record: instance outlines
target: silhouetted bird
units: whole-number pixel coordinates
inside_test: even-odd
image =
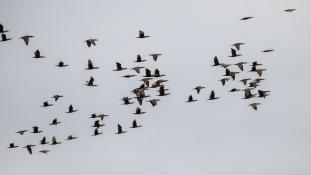
[[[122,104],[126,105],[133,104],[135,102],[131,102],[129,101],[133,98],[126,97],[122,97],[124,98],[122,100],[125,102]]]
[[[142,127],[142,125],[138,125],[136,120],[133,120],[132,125],[131,129],[132,128],[135,128]]]
[[[287,12],[292,12],[296,10],[297,9],[287,9],[283,11]]]
[[[150,54],[151,57],[152,55],[153,60],[156,61],[157,61],[158,57],[162,55],[163,54],[156,53],[154,54]]]
[[[200,85],[194,88],[196,91],[198,95],[202,89],[207,88],[205,87]]]
[[[158,91],[159,93],[158,97],[159,96],[165,96],[170,94],[165,92],[165,91],[169,89],[165,89],[164,85],[161,85]]]
[[[54,98],[55,102],[58,101],[59,98],[64,97],[61,95],[55,95],[52,97],[50,98]]]
[[[92,86],[90,87],[99,86],[95,84],[94,83],[94,78],[91,76],[89,80],[90,81],[86,81],[87,84],[84,85],[88,86]]]
[[[117,69],[113,70],[114,71],[121,71],[126,69],[128,68],[123,68],[121,64],[122,63],[116,62]]]
[[[154,107],[156,106],[158,101],[161,101],[158,99],[153,99],[146,101],[151,103],[150,104]]]
[[[44,131],[40,131],[39,128],[40,127],[35,126],[31,128],[34,130],[30,133],[40,133]]]
[[[25,35],[21,37],[18,39],[23,39],[26,45],[30,44],[29,43],[29,39],[35,36]]]
[[[271,91],[268,91],[258,90],[258,97],[263,97],[264,98],[269,95],[271,94],[267,94]]]
[[[16,148],[20,146],[16,146],[14,143],[10,143],[8,148]]]
[[[72,136],[74,135],[69,135],[66,140],[73,140],[78,138],[79,137]]]
[[[98,127],[104,126],[104,124],[100,124],[100,120],[97,120],[93,123],[95,124],[91,127],[93,127],[100,128]]]
[[[122,134],[127,132],[128,131],[124,131],[123,132],[122,127],[119,123],[117,126],[117,128],[118,130],[116,134]]]
[[[50,124],[51,125],[57,125],[61,123],[61,122],[58,121],[56,117],[55,120],[54,118]]]
[[[267,70],[265,69],[256,69],[257,74],[260,76],[262,76],[263,71]]]
[[[135,77],[136,75],[129,74],[127,75],[122,76],[122,77],[127,78]]]
[[[41,153],[48,154],[49,151],[50,153],[50,150],[47,150],[46,149],[38,151]]]
[[[89,39],[85,41],[88,47],[91,47],[91,45],[96,46],[96,43],[95,42],[99,40],[96,39]]]
[[[236,50],[232,48],[231,49],[231,56],[228,57],[234,57],[243,56],[241,54],[237,54]]]
[[[243,91],[245,91],[244,95],[244,99],[248,99],[253,97],[256,95],[252,94],[251,89],[246,89]]]
[[[248,105],[250,106],[255,110],[257,110],[257,106],[261,104],[259,103],[253,103]]]
[[[54,66],[61,67],[65,67],[70,66],[66,64],[62,61],[61,61],[58,63],[59,64]]]
[[[137,60],[133,62],[143,62],[147,60],[143,60],[141,56],[141,55],[138,54],[136,59]]]
[[[153,77],[161,77],[166,75],[164,74],[160,74],[160,73],[159,69],[155,69],[154,72]]]
[[[136,115],[147,113],[142,111],[141,110],[138,106],[135,111],[136,112],[132,114],[138,114]]]
[[[24,147],[22,148],[27,148],[27,149],[30,155],[31,153],[32,155],[32,147],[36,146],[37,145],[33,145],[29,144]]]
[[[214,64],[211,66],[219,66],[220,64],[218,59],[216,55],[214,58]]]
[[[234,72],[230,71],[230,75],[234,82],[236,74],[240,73],[238,72]]]
[[[40,51],[37,49],[34,53],[34,57],[32,58],[45,58],[45,56],[41,56]]]
[[[193,99],[193,96],[191,95],[187,98],[189,99],[185,102],[194,102],[198,100]]]
[[[254,81],[256,82],[250,82],[249,87],[256,88],[258,86],[258,82]]]
[[[233,88],[228,92],[235,92],[240,91],[240,89],[234,88]]]
[[[98,69],[99,67],[94,66],[92,61],[89,59],[88,62],[88,68],[87,66],[86,70]]]
[[[53,105],[54,104],[49,104],[48,101],[43,102],[43,105],[40,107],[48,107]]]
[[[240,43],[238,42],[231,45],[234,46],[235,46],[238,51],[240,50],[240,46],[243,45],[244,45],[244,43]]]
[[[208,100],[214,100],[219,98],[220,97],[216,97],[215,94],[214,90],[212,90]]]
[[[256,62],[258,61],[253,61],[255,62],[251,62],[253,63],[250,65],[254,67],[255,65],[255,67],[258,66],[262,65],[263,64]]]
[[[13,38],[7,38],[6,34],[2,33],[1,36],[2,41],[1,39],[2,42],[11,40]]]
[[[218,81],[221,81],[222,85],[224,86],[226,82],[230,80],[230,78],[224,78]]]
[[[19,131],[15,132],[19,134],[22,135],[29,130],[21,130]]]
[[[152,75],[151,76],[151,72],[147,67],[145,70],[145,76],[143,77],[151,77]]]
[[[261,51],[263,52],[273,52],[275,50],[271,49],[267,49],[265,50]]]
[[[143,31],[140,30],[139,32],[139,36],[136,38],[146,38],[151,37],[146,35],[145,35]]]
[[[241,82],[246,86],[247,85],[247,81],[252,80],[250,78],[246,78],[239,81]]]
[[[8,30],[4,30],[4,27],[1,23],[0,25],[0,33],[4,33],[9,31]]]
[[[100,118],[102,121],[106,116],[110,116],[108,115],[102,114],[96,115],[96,113],[91,114],[91,117],[89,118]]]
[[[52,141],[51,145],[56,145],[61,143],[62,142],[58,142],[55,136],[52,137]]]
[[[133,70],[137,73],[139,74],[140,73],[140,69],[145,68],[145,67],[140,66],[136,66],[131,69]]]
[[[95,128],[93,136],[96,136],[102,134],[102,132],[100,132],[99,133],[98,128]]]
[[[77,111],[79,110],[74,110],[73,106],[71,105],[70,105],[67,112],[65,113],[73,113]]]
[[[234,65],[237,65],[239,67],[241,71],[244,71],[243,64],[248,64],[245,62],[239,62]]]
[[[244,17],[239,20],[248,20],[254,17]]]
[[[46,137],[44,137],[40,140],[40,144],[43,145],[50,143],[46,141]]]

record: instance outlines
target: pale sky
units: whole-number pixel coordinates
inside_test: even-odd
[[[29,174],[36,175],[68,174],[81,175],[89,174],[96,175],[102,174],[121,175],[128,174],[147,175],[204,175],[208,174],[219,175],[307,175],[311,174],[311,130],[310,93],[311,85],[307,77],[311,72],[309,68],[311,55],[311,0],[197,0],[187,1],[149,0],[115,1],[97,0],[88,1],[76,0],[29,0],[25,1],[11,0],[0,0],[0,22],[8,31],[7,36],[13,40],[0,43],[1,62],[0,69],[1,84],[0,103],[0,174],[7,175]],[[125,96],[133,96],[129,91],[141,84],[139,76],[128,80],[120,76],[127,74],[134,74],[134,71],[114,72],[116,60],[129,68],[137,65],[134,61],[138,53],[148,61],[141,64],[153,70],[158,67],[168,81],[166,86],[172,95],[163,97],[156,108],[146,103],[141,108],[148,113],[141,116],[132,115],[137,105],[123,106],[120,99]],[[262,76],[266,79],[258,89],[270,90],[272,94],[265,99],[242,100],[243,92],[230,93],[226,92],[234,87],[243,88],[242,84],[237,81],[243,78],[257,78],[256,73],[245,73],[238,75],[236,82],[229,81],[224,88],[220,83],[224,70],[219,67],[212,67],[214,56],[218,56],[221,62],[229,63],[258,61],[267,69]],[[64,143],[59,145],[35,146],[31,156],[24,148],[8,149],[9,143],[13,142],[17,145],[37,144],[44,135],[50,140],[54,135]],[[90,114],[97,112],[111,115],[103,121],[107,125],[100,129],[104,134],[93,138],[92,133]],[[231,43],[244,42],[240,52],[244,56],[237,58],[229,58]],[[42,102],[47,100],[54,103],[50,97],[56,94],[65,95],[53,107],[41,108]],[[23,129],[29,129],[36,125],[45,132],[38,134],[26,133],[22,137],[14,132]],[[97,46],[88,48],[83,41],[90,38],[98,38]],[[27,47],[19,38],[26,34],[35,36]],[[83,85],[92,75],[99,87],[91,88]],[[212,88],[221,99],[215,101],[206,101]],[[121,124],[128,133],[121,135],[115,135],[117,122]],[[98,70],[86,71],[87,59],[92,59]],[[139,30],[144,30],[151,38],[141,40],[136,38]],[[144,126],[135,130],[129,128],[134,118]],[[192,88],[202,84],[207,87],[198,96]],[[45,59],[37,60],[32,58],[36,49],[40,50]],[[69,104],[73,104],[79,111],[73,114],[66,114]],[[148,54],[158,52],[163,54],[156,63]],[[253,102],[262,102],[257,112],[247,105]],[[48,125],[56,116],[62,123],[56,127]],[[54,66],[61,60],[71,66],[61,69]],[[185,102],[190,94],[200,101],[190,104]],[[69,142],[64,140],[70,133],[80,138]],[[250,21],[240,21],[239,19],[246,16],[254,16]],[[283,10],[295,7],[295,12],[286,14]],[[52,150],[48,155],[37,152],[42,149]],[[260,51],[271,48],[276,52],[264,53]],[[150,95],[157,94],[151,90]]]

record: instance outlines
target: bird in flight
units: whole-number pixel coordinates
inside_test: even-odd
[[[71,105],[70,105],[67,112],[65,113],[73,113],[78,111],[79,110],[74,110],[73,106]]]
[[[15,143],[10,143],[8,147],[9,148],[15,148],[20,147],[14,144]]]
[[[121,64],[122,63],[116,62],[117,69],[113,70],[114,71],[121,71],[126,69],[128,68],[123,68]]]
[[[29,144],[25,146],[22,148],[27,148],[27,149],[30,155],[31,153],[32,155],[32,147],[36,146],[37,145],[33,145]]]
[[[252,103],[248,105],[250,106],[255,110],[257,110],[257,106],[261,104],[259,103]]]
[[[54,98],[55,102],[58,101],[59,98],[64,97],[61,95],[55,95],[52,97],[50,98]]]
[[[141,55],[138,54],[136,59],[137,60],[133,62],[145,62],[147,60],[143,60],[141,56]]]
[[[96,136],[102,134],[102,132],[99,132],[97,127],[96,129],[95,127],[94,134],[91,136]]]
[[[145,34],[143,31],[139,30],[139,36],[136,38],[146,38],[151,37],[146,35]]]
[[[215,100],[219,98],[220,97],[216,97],[215,94],[214,90],[212,90],[208,99],[209,100]]]
[[[87,80],[85,85],[88,86],[92,87],[97,86],[99,85],[94,84],[94,80],[96,80],[91,76],[88,82]]]
[[[40,107],[46,107],[53,106],[53,104],[49,104],[48,101],[43,102],[43,105]]]
[[[261,51],[267,53],[268,52],[272,52],[276,50],[273,49],[268,49]]]
[[[158,57],[162,55],[163,54],[157,53],[153,53],[155,54],[150,54],[151,57],[152,55],[153,60],[156,61],[157,61]]]
[[[161,101],[158,99],[153,99],[146,101],[151,103],[150,104],[154,107],[156,106],[158,101]]]
[[[23,134],[29,130],[21,130],[19,131],[15,132],[19,134],[21,135],[25,135]]]
[[[44,150],[40,150],[39,152],[45,154],[49,154],[47,153],[51,151],[50,150],[42,149]]]
[[[237,54],[236,50],[232,48],[231,49],[231,56],[228,57],[234,57],[243,56],[241,54]]]
[[[292,12],[296,10],[297,9],[287,9],[283,11],[287,12]]]
[[[13,38],[7,38],[6,34],[2,33],[1,34],[1,42],[8,41],[12,39]]]
[[[70,66],[66,64],[62,61],[61,61],[56,65],[54,66],[61,67],[65,67]]]
[[[21,37],[18,39],[23,39],[23,40],[28,47],[29,41],[29,39],[35,36],[27,35],[25,35]]]
[[[1,23],[0,25],[0,33],[4,33],[9,32],[8,30],[4,30],[4,27]]]
[[[135,128],[142,127],[142,125],[138,125],[136,120],[133,120],[131,128]]]
[[[86,43],[88,47],[89,47],[93,46],[91,45],[96,46],[96,41],[98,41],[98,39],[89,39],[84,41],[86,42]]]
[[[99,67],[94,66],[92,61],[89,59],[88,62],[88,68],[87,66],[86,70],[98,69]]]
[[[122,134],[127,132],[128,131],[123,131],[122,127],[119,123],[117,126],[117,133],[115,134]]]
[[[250,17],[244,17],[239,20],[248,20],[254,18],[252,17],[248,16]]]
[[[52,141],[51,145],[56,145],[61,143],[62,142],[58,142],[55,136],[52,137]]]
[[[43,145],[50,143],[46,141],[46,137],[44,137],[40,140],[40,144]]]
[[[32,133],[40,133],[44,131],[40,131],[39,128],[40,127],[35,126],[31,128],[33,129]]]
[[[32,58],[44,58],[46,57],[41,55],[39,50],[37,49],[34,53],[34,57]]]
[[[138,106],[135,111],[135,113],[132,113],[138,115],[146,113],[146,112],[141,111],[141,110]]]
[[[236,48],[239,52],[241,45],[244,45],[245,43],[238,42],[231,45],[235,47],[236,47]]]
[[[188,100],[185,102],[190,102],[188,103],[193,102],[198,101],[194,99],[192,95],[189,95]]]
[[[54,118],[50,124],[51,125],[55,125],[55,126],[61,123],[60,120],[59,122],[57,118],[55,118],[55,120]]]
[[[96,113],[91,114],[91,117],[89,118],[100,118],[101,120],[105,119],[103,118],[110,115],[101,114],[97,115],[96,114]]]
[[[74,135],[69,135],[66,140],[73,140],[78,138],[79,137],[72,136]]]

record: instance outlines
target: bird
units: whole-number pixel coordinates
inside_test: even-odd
[[[153,77],[161,77],[166,75],[164,74],[160,74],[159,68],[158,70],[157,67],[154,71]]]
[[[43,149],[43,150],[38,151],[41,153],[48,154],[49,151],[50,153],[50,150]]]
[[[266,69],[256,69],[257,74],[260,76],[262,76],[263,71],[266,71]]]
[[[156,81],[152,84],[151,88],[156,88],[161,86],[162,84],[163,83],[169,81],[167,80],[160,79]]]
[[[61,122],[58,121],[56,117],[55,120],[54,118],[50,124],[51,125],[57,125],[61,123]]]
[[[247,81],[252,80],[250,78],[246,78],[239,81],[242,82],[246,87]]]
[[[33,129],[32,133],[40,133],[44,131],[40,131],[39,128],[40,127],[35,126],[31,128]]]
[[[99,85],[94,84],[94,80],[96,80],[91,76],[88,82],[87,80],[85,85],[88,86],[92,87],[97,86]]]
[[[1,23],[0,25],[0,33],[4,33],[9,32],[8,30],[4,30],[4,27]]]
[[[113,70],[114,71],[121,71],[126,69],[128,68],[123,68],[121,64],[122,63],[116,62],[117,69]]]
[[[119,124],[117,124],[117,133],[115,134],[122,134],[127,132],[128,131],[123,131],[122,128],[123,127]]]
[[[163,54],[157,53],[153,53],[155,54],[150,54],[148,55],[152,56],[153,60],[156,61],[157,61],[158,57],[162,55]]]
[[[256,95],[252,94],[251,89],[248,88],[243,91],[245,91],[244,95],[244,99],[248,99],[253,97]]]
[[[157,96],[165,96],[170,94],[165,92],[165,91],[169,89],[165,89],[164,85],[161,85],[159,88],[158,93],[159,91],[159,95]]]
[[[58,99],[63,97],[63,95],[55,95],[52,97],[50,98],[54,98],[55,102],[59,100]]]
[[[230,78],[224,78],[218,81],[221,81],[222,85],[224,86],[226,82],[230,80]]]
[[[232,48],[231,49],[231,56],[228,57],[234,57],[243,56],[241,54],[237,54],[236,50]]]
[[[96,136],[102,134],[102,133],[98,131],[98,128],[95,128],[94,133],[92,136]]]
[[[207,88],[205,87],[200,85],[198,86],[197,86],[193,89],[196,90],[197,94],[199,94],[202,89]]]
[[[10,143],[8,147],[6,148],[15,148],[20,147],[14,144],[15,143]]]
[[[189,95],[188,100],[185,102],[194,102],[198,100],[193,99],[193,96],[191,95]]]
[[[248,20],[254,17],[244,17],[239,20]]]
[[[264,80],[266,79],[261,78],[257,78],[253,81],[257,81],[255,82],[259,83]]]
[[[145,76],[143,77],[152,77],[150,69],[146,68],[145,71]]]
[[[62,61],[61,61],[56,65],[54,66],[61,67],[65,67],[70,66],[66,64]]]
[[[257,106],[261,104],[262,103],[252,103],[248,105],[250,106],[255,110],[257,110]]]
[[[256,62],[258,61],[253,61],[255,62],[251,62],[253,63],[250,65],[254,67],[255,65],[255,67],[258,66],[262,65],[263,64]]]
[[[2,33],[1,34],[1,42],[8,41],[12,39],[13,38],[7,38],[6,34]]]
[[[262,52],[267,52],[265,53],[269,52],[273,52],[275,50],[271,49],[265,49],[267,50],[263,50]]]
[[[140,66],[136,66],[131,69],[133,70],[137,73],[139,74],[140,73],[140,69],[146,68],[141,66]]]
[[[271,94],[267,94],[271,91],[268,91],[258,90],[258,97],[263,97],[264,98],[269,95]]]
[[[136,38],[142,38],[140,39],[145,38],[151,37],[146,35],[145,34],[142,30],[139,30],[139,36]]]
[[[297,9],[286,9],[283,11],[288,12],[292,12],[296,10]]]
[[[70,135],[65,139],[68,140],[73,140],[79,138],[72,135]]]
[[[141,55],[138,54],[136,58],[136,61],[133,62],[145,62],[147,60],[143,60],[141,56]]]
[[[27,149],[30,155],[31,153],[32,155],[32,147],[36,146],[37,145],[33,145],[29,144],[25,146],[22,148],[27,148]]]
[[[220,66],[226,69],[230,66],[232,65],[230,64],[220,63]]]
[[[249,87],[256,88],[257,88],[258,84],[258,82],[254,81],[255,82],[250,82],[249,85]]]
[[[86,70],[98,69],[99,67],[94,66],[92,61],[89,59],[88,62],[88,68],[87,66]]]
[[[219,98],[220,97],[215,97],[215,93],[213,89],[211,92],[208,100],[215,100]]]
[[[19,134],[21,135],[25,135],[23,134],[29,130],[21,130],[19,131],[15,132]]]
[[[151,103],[150,104],[154,107],[156,106],[158,101],[161,101],[158,99],[153,99],[146,101]]]
[[[238,66],[241,71],[244,71],[243,65],[248,63],[245,62],[237,62],[239,63],[234,64]]]
[[[40,107],[46,107],[53,106],[53,104],[49,104],[48,101],[43,102],[43,105]]]
[[[240,91],[240,89],[234,88],[233,88],[228,92],[235,92]]]
[[[138,125],[136,120],[133,120],[131,128],[135,128],[142,127],[142,125]]]
[[[93,46],[91,45],[96,46],[96,41],[98,41],[98,39],[89,39],[84,41],[86,42],[86,43],[88,47],[89,47]]]
[[[244,43],[238,42],[231,45],[235,47],[237,47],[235,48],[239,51],[240,50],[240,46],[246,44]]]
[[[67,112],[65,113],[73,113],[78,111],[79,110],[74,110],[73,106],[71,105],[70,105]]]
[[[135,113],[132,113],[138,115],[146,113],[146,112],[141,111],[141,110],[138,106],[135,111]]]
[[[236,74],[237,74],[241,72],[234,72],[230,71],[230,75],[234,82]]]
[[[56,145],[61,143],[62,142],[58,142],[55,136],[52,137],[52,141],[51,145]]]
[[[43,145],[50,143],[46,141],[46,137],[44,137],[40,140],[40,144]]]
[[[143,81],[148,88],[149,86],[149,81],[153,79],[149,77],[147,77],[140,80]]]
[[[96,113],[91,114],[91,117],[89,118],[100,118],[101,120],[105,119],[103,118],[110,115],[101,114],[97,115],[96,114]]]
[[[211,66],[217,66],[222,65],[218,62],[220,61],[218,59],[216,55],[214,58],[214,64]]]
[[[91,127],[93,127],[100,128],[98,127],[104,126],[104,124],[100,124],[100,120],[97,120],[93,123],[95,124]]]
[[[122,104],[127,105],[132,104],[135,102],[131,102],[129,101],[133,98],[126,97],[123,97],[122,99],[124,103]]]
[[[34,57],[32,58],[45,58],[45,56],[41,56],[41,54],[39,50],[37,49],[34,53]]]
[[[129,74],[127,75],[122,76],[122,77],[127,78],[135,77],[136,75]]]
[[[26,45],[28,46],[29,42],[30,37],[31,38],[35,36],[27,35],[25,35],[23,36],[18,39],[23,39]]]

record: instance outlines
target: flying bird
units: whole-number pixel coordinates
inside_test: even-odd
[[[267,50],[263,50],[262,52],[267,52],[265,53],[269,52],[273,52],[275,50],[271,49],[265,49]]]
[[[127,75],[122,76],[122,77],[127,78],[135,77],[136,75],[129,74]]]
[[[79,137],[72,136],[74,135],[69,135],[66,140],[73,140],[78,138]]]
[[[26,45],[28,46],[29,42],[29,39],[35,36],[25,35],[21,37],[18,39],[23,39]]]
[[[169,89],[165,89],[164,85],[161,85],[158,91],[159,93],[158,97],[159,96],[165,96],[170,94],[165,92],[165,91]]]
[[[219,98],[220,97],[216,97],[215,94],[214,90],[211,91],[208,101],[209,100],[215,100]]]
[[[96,113],[91,114],[91,117],[89,118],[100,118],[102,121],[106,116],[110,116],[108,115],[102,114],[96,115]]]
[[[13,38],[7,38],[6,34],[2,33],[1,34],[1,40],[2,38],[1,42],[8,41],[12,39]]]
[[[21,135],[25,135],[23,134],[29,130],[21,130],[19,131],[15,132],[19,134]]]
[[[128,131],[124,131],[123,132],[122,127],[119,123],[117,126],[117,128],[118,130],[116,134],[122,134],[127,132]]]
[[[91,127],[93,127],[100,128],[98,127],[104,126],[104,124],[100,124],[100,120],[97,120],[93,123],[95,124]]]
[[[154,71],[153,77],[161,77],[166,75],[164,74],[160,74],[159,68],[158,70],[157,67]]]
[[[231,48],[231,56],[228,57],[234,57],[243,56],[241,54],[237,54],[237,51],[235,49]]]
[[[124,103],[122,104],[127,105],[132,104],[135,102],[131,102],[129,101],[133,98],[126,97],[123,97],[122,99]]]
[[[154,107],[156,106],[158,101],[161,101],[158,99],[153,99],[146,101],[151,103],[150,104]]]
[[[140,69],[146,68],[141,66],[140,66],[136,66],[131,69],[133,70],[137,73],[139,74],[140,73]]]
[[[246,86],[247,85],[247,81],[252,80],[250,78],[246,78],[239,81],[241,82]]]
[[[51,125],[57,125],[61,123],[61,122],[56,119],[58,118],[55,118],[55,120],[54,118],[50,124]]]
[[[248,105],[250,106],[255,110],[257,110],[257,106],[261,104],[259,103],[253,103]]]
[[[92,87],[97,86],[99,85],[94,84],[94,80],[96,80],[91,76],[88,82],[87,80],[85,85],[88,86]]]
[[[136,38],[147,38],[151,36],[144,35],[146,34],[144,32],[140,30],[139,32],[139,36]]]
[[[292,12],[296,10],[297,9],[287,9],[283,11],[287,12]]]
[[[193,102],[198,101],[194,99],[192,95],[189,95],[188,100],[185,102]]]
[[[89,39],[84,41],[86,42],[86,43],[88,47],[89,47],[93,46],[91,45],[96,46],[96,41],[98,41],[98,39]]]
[[[226,82],[230,80],[230,78],[224,78],[220,80],[219,80],[222,84],[222,86],[224,86]]]
[[[98,69],[99,67],[94,66],[92,61],[89,59],[88,62],[88,68],[87,66],[86,70]]]
[[[62,142],[58,142],[55,136],[52,137],[52,141],[51,145],[56,145],[61,143]]]
[[[157,61],[158,57],[162,55],[163,54],[155,53],[154,54],[150,54],[151,57],[152,55],[153,60],[156,61]]]
[[[30,133],[40,133],[44,131],[40,131],[39,128],[40,127],[35,126],[31,128],[34,130]]]
[[[256,95],[252,94],[251,89],[248,88],[243,91],[245,91],[244,95],[244,99],[248,99],[253,97]]]
[[[114,71],[121,71],[126,69],[128,68],[123,68],[121,64],[122,63],[116,62],[117,69],[113,70]]]
[[[61,61],[56,65],[54,66],[61,67],[65,67],[70,66],[66,64],[62,61]]]
[[[244,17],[239,20],[248,20],[254,18],[252,17]]]
[[[16,148],[20,146],[16,146],[14,143],[10,143],[8,147],[6,148]]]
[[[141,111],[141,110],[138,106],[135,111],[135,113],[132,113],[138,115],[146,113],[146,112]]]
[[[43,145],[50,143],[46,141],[46,137],[44,137],[40,140],[40,144]]]
[[[29,144],[24,147],[22,148],[27,148],[27,151],[30,153],[28,154],[32,154],[32,147],[36,146],[37,145],[33,145]]]
[[[195,89],[198,95],[202,89],[207,88],[205,87],[200,85],[194,88],[194,91]]]
[[[0,25],[0,33],[4,33],[9,32],[8,30],[4,30],[4,27],[1,23]]]
[[[45,58],[45,56],[41,56],[41,54],[39,50],[37,49],[34,53],[34,57],[32,58]]]
[[[102,134],[102,132],[99,132],[97,127],[96,129],[95,127],[94,134],[91,136],[96,136]]]
[[[74,110],[73,106],[71,105],[70,105],[67,112],[65,113],[73,113],[78,111],[79,110]]]
[[[241,71],[244,71],[243,65],[248,63],[245,62],[237,62],[239,63],[234,64],[238,66]]]
[[[147,60],[143,60],[141,56],[141,55],[138,54],[136,59],[137,60],[133,62],[143,62]]]
[[[236,48],[239,52],[241,45],[243,45],[246,43],[242,43],[238,42],[231,45],[235,47],[236,47]]]
[[[131,129],[132,128],[135,128],[142,127],[142,125],[138,125],[136,120],[133,120],[132,125]]]
[[[235,92],[240,91],[240,89],[234,88],[233,88],[228,92]]]
[[[258,90],[258,97],[263,97],[264,98],[269,95],[271,94],[267,94],[271,91],[268,91]]]
[[[44,150],[40,150],[39,152],[45,154],[49,154],[47,153],[51,151],[50,150],[42,149]]]
[[[63,95],[55,95],[52,97],[50,98],[54,98],[55,102],[59,100],[58,99],[63,97]]]

